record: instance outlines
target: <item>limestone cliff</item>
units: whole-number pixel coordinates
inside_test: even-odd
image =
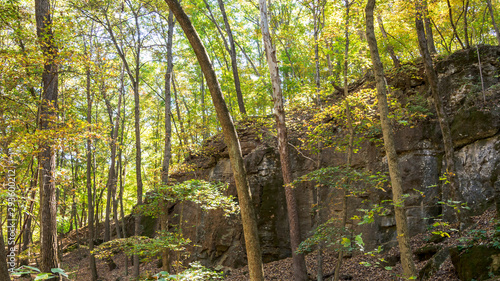
[[[436,66],[440,79],[440,92],[443,97],[450,120],[456,152],[455,157],[461,192],[474,214],[482,213],[492,202],[495,182],[500,181],[500,84],[500,47],[478,46],[481,57],[482,81],[480,75],[476,49],[464,50],[437,61]],[[261,121],[250,119],[237,125],[254,203],[257,211],[264,262],[268,262],[290,256],[285,200],[282,182],[278,152],[270,130],[256,125]],[[405,192],[409,194],[406,203],[409,225],[413,234],[425,231],[430,220],[442,214],[442,206],[437,203],[448,195],[438,178],[443,174],[443,149],[438,122],[430,116],[413,127],[398,126],[395,133]],[[242,228],[237,216],[227,218],[217,211],[203,212],[193,204],[186,203],[173,205],[170,211],[173,223],[179,220],[178,214],[182,213],[184,234],[198,246],[191,248],[192,258],[213,266],[239,267],[246,264]],[[236,195],[229,159],[221,137],[217,136],[207,141],[201,152],[188,158],[187,162],[195,170],[171,175],[178,181],[194,178],[230,183],[229,194]],[[403,102],[415,95],[430,99],[423,74],[422,65],[413,64],[413,70],[402,71],[388,76],[388,83],[395,88],[394,94]],[[367,248],[395,243],[395,220],[390,212],[385,216],[376,218],[374,223],[362,226],[353,225],[357,232],[362,232]],[[372,172],[387,171],[387,164],[382,146],[366,140],[355,155],[353,163],[356,168],[368,170]],[[310,185],[304,184],[296,189],[303,236],[308,236],[314,225],[312,207],[315,202],[315,189]],[[298,177],[315,169],[316,164],[306,152],[290,149],[294,176]],[[367,204],[361,201],[368,198],[371,203],[379,203],[391,197],[389,188],[387,192],[372,190],[362,198],[349,198],[350,214]],[[338,194],[331,190],[322,190],[323,219],[338,214],[340,210]],[[321,150],[321,167],[339,165],[345,163],[345,154],[330,148]],[[361,87],[373,87],[373,81],[368,77]],[[291,143],[298,147],[301,141],[292,138]],[[297,136],[301,132],[291,132]]]

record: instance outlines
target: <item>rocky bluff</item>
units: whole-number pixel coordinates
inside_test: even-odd
[[[448,113],[455,147],[455,158],[462,197],[467,201],[471,215],[480,213],[493,203],[494,187],[500,185],[500,79],[500,47],[480,46],[476,48],[457,52],[446,58],[438,59],[435,65],[440,78],[440,92]],[[238,125],[238,130],[252,194],[258,217],[258,225],[264,262],[290,257],[287,216],[285,198],[276,141],[268,130],[253,125],[251,120]],[[411,234],[415,234],[426,230],[429,223],[444,211],[438,202],[446,198],[446,192],[439,178],[444,172],[443,156],[444,152],[438,121],[431,116],[414,126],[397,126],[395,133],[405,193],[409,195],[405,202]],[[183,234],[197,245],[190,248],[192,258],[211,266],[239,267],[246,264],[242,226],[237,216],[227,218],[219,211],[204,212],[194,204],[178,203],[170,207],[171,222],[176,223],[182,217]],[[189,172],[179,172],[171,176],[178,181],[194,178],[230,183],[228,194],[236,195],[229,158],[221,136],[216,136],[207,141],[199,154],[188,157],[187,163],[195,168]],[[419,95],[428,100],[429,110],[433,111],[432,103],[424,77],[422,65],[415,63],[412,70],[402,71],[395,75],[388,75],[388,82],[394,90],[393,94],[403,101],[414,95]],[[367,248],[373,248],[379,245],[396,245],[396,231],[394,215],[390,212],[376,218],[374,223],[362,226],[352,225],[356,232],[362,232]],[[374,172],[384,172],[388,169],[383,146],[366,140],[354,156],[353,167]],[[312,206],[316,203],[316,189],[311,185],[304,184],[296,188],[302,235],[306,238],[315,225]],[[316,169],[317,165],[306,152],[299,152],[300,141],[293,137],[301,134],[291,129],[291,144],[297,148],[290,148],[294,178]],[[321,189],[322,220],[341,214],[340,191]],[[349,198],[349,215],[370,203],[378,203],[391,198],[390,187],[387,191],[371,190],[361,198]],[[327,147],[321,151],[321,167],[345,164],[345,153]],[[374,87],[374,81],[368,76],[360,87]]]

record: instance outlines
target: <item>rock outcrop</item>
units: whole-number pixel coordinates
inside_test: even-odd
[[[495,182],[500,181],[500,80],[500,47],[480,46],[482,81],[480,75],[476,49],[460,51],[436,64],[440,79],[440,90],[447,107],[456,151],[455,155],[460,191],[474,215],[484,211],[493,201]],[[290,256],[286,207],[278,153],[270,130],[259,126],[259,122],[249,121],[239,125],[238,130],[252,194],[258,217],[258,224],[264,261],[268,262]],[[443,212],[443,207],[438,202],[447,198],[447,192],[439,178],[444,172],[443,148],[438,121],[430,117],[411,127],[398,126],[395,133],[405,193],[410,196],[405,201],[410,229],[413,234],[425,231],[429,223]],[[202,212],[195,204],[183,203],[172,206],[172,223],[178,223],[181,212],[183,234],[199,246],[191,247],[192,258],[212,266],[239,267],[246,264],[242,227],[237,216],[226,218],[218,211]],[[236,195],[230,164],[225,145],[219,135],[208,141],[200,154],[189,157],[187,163],[193,168],[191,172],[176,173],[172,177],[179,181],[194,178],[230,183],[229,194]],[[380,245],[396,245],[395,219],[390,211],[385,216],[376,218],[374,223],[361,226],[353,223],[356,232],[362,232],[367,249]],[[396,88],[395,95],[403,99],[416,95],[430,99],[421,68],[417,63],[415,73],[395,75],[387,80]],[[388,171],[383,146],[365,140],[353,160],[354,167],[375,172]],[[312,185],[304,184],[296,188],[300,221],[304,238],[309,235],[315,224],[312,207],[316,202],[316,191]],[[380,190],[371,190],[361,198],[349,198],[349,215],[353,215],[357,209],[392,198],[388,187],[387,192]],[[316,165],[311,156],[291,148],[292,169],[295,177],[303,175],[315,169]],[[322,190],[323,219],[338,215],[341,210],[339,192],[332,190]],[[321,167],[345,164],[345,154],[330,148],[321,150]],[[292,145],[301,143],[296,139],[291,139]]]

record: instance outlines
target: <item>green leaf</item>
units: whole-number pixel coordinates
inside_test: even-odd
[[[68,278],[68,276],[64,270],[59,268],[52,268],[51,270],[52,272],[57,274],[58,273],[67,278]]]
[[[39,274],[38,274],[34,280],[35,281],[42,280],[46,280],[56,277],[49,273],[41,273]]]
[[[25,265],[24,268],[26,268],[36,272],[41,272],[38,268],[30,266]]]

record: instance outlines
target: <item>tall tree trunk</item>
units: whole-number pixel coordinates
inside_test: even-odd
[[[452,27],[454,36],[458,41],[462,48],[463,49],[465,49],[465,47],[461,39],[460,38],[456,28],[455,24],[453,20],[453,17],[452,8],[449,0],[446,0],[448,7],[449,17],[450,23]]]
[[[293,262],[294,279],[298,281],[308,280],[307,271],[303,254],[297,254],[298,247],[300,243],[301,237],[300,228],[294,191],[290,185],[292,182],[292,177],[288,149],[287,130],[285,120],[285,110],[284,110],[281,84],[275,51],[271,41],[271,36],[269,31],[267,13],[268,15],[266,0],[259,0],[260,13],[261,19],[261,29],[270,73],[273,92],[274,112],[278,134],[278,147],[285,190],[289,225],[290,229],[290,238]]]
[[[40,234],[41,272],[51,272],[51,268],[59,268],[59,264],[57,242],[57,211],[56,192],[54,176],[56,159],[54,146],[51,136],[41,141],[39,149],[40,153],[38,158],[40,165],[40,201],[41,225]],[[54,129],[57,116],[58,78],[58,66],[56,60],[58,53],[52,28],[51,9],[49,0],[35,0],[35,9],[37,32],[44,58],[44,68],[42,76],[43,86],[39,124],[40,130],[48,132]]]
[[[469,4],[469,0],[464,0],[463,8],[464,18],[464,30],[465,44],[467,49],[471,48],[470,47],[468,31],[468,19],[467,15],[468,15]]]
[[[488,9],[491,17],[493,26],[494,28],[498,43],[499,46],[500,44],[500,32],[495,20],[494,11],[492,5],[491,0],[486,0],[487,2]]]
[[[373,12],[375,5],[375,0],[368,0],[365,11],[366,17],[366,32],[372,60],[376,83],[378,104],[385,148],[388,160],[389,170],[392,188],[393,197],[393,201],[395,212],[397,236],[400,252],[401,262],[405,278],[417,277],[417,273],[412,256],[412,252],[410,244],[410,237],[404,205],[402,182],[400,171],[398,165],[398,158],[395,147],[393,131],[388,114],[388,109],[385,80],[383,66],[379,54],[374,28],[374,19]]]
[[[314,26],[313,35],[314,43],[315,65],[315,79],[317,98],[317,104],[320,105],[321,103],[319,92],[320,86],[320,73],[319,52],[319,44],[318,40],[320,29],[320,25],[319,20],[320,22],[321,11],[319,16],[317,13],[316,4],[313,0],[313,16]]]
[[[469,24],[467,21],[467,14],[469,11],[469,0],[464,0],[464,30],[465,42],[465,46],[468,50],[470,48],[469,37]]]
[[[123,238],[126,238],[127,236],[125,224],[125,217],[124,213],[123,200],[124,184],[123,179],[125,176],[126,161],[125,164],[122,161],[122,145],[119,146],[118,157],[119,183],[120,187],[119,196],[120,207],[121,225],[122,232]],[[123,114],[124,118],[122,118],[121,134],[119,143],[121,144],[123,143],[125,127],[125,116],[126,116],[125,112],[126,108],[125,104],[126,102],[124,96],[123,109]],[[129,257],[125,256],[125,276],[128,276],[128,258]],[[124,88],[123,91],[124,94]]]
[[[169,12],[168,19],[167,48],[167,70],[165,76],[165,129],[164,152],[163,158],[161,180],[163,185],[168,184],[169,166],[171,158],[171,135],[172,131],[171,120],[171,86],[173,67],[173,62],[172,47],[174,27],[174,16],[172,12]],[[165,235],[168,230],[168,210],[166,201],[162,200],[161,203],[161,209],[162,213],[161,218],[161,230]],[[170,273],[169,250],[165,249],[162,254],[162,269]]]
[[[118,238],[122,238],[120,227],[118,217],[119,217],[118,212],[118,201],[116,197],[117,189],[117,180],[118,174],[121,168],[119,165],[122,165],[118,161],[115,176],[114,187],[112,196],[113,198],[113,217],[115,225],[115,229]],[[121,146],[123,139],[123,137],[120,138],[120,140],[117,139],[118,130],[119,126],[118,123],[120,120],[122,124],[122,136],[124,130],[124,124],[123,120],[126,119],[121,117],[120,102],[119,102],[117,118],[117,124],[115,125],[116,129],[116,135],[115,139]],[[121,99],[125,104],[124,97],[125,93],[124,78],[124,74],[123,63],[122,65],[120,76],[120,91]]]
[[[188,145],[188,140],[187,136],[185,132],[183,120],[181,117],[180,110],[180,104],[178,100],[178,96],[176,87],[175,76],[173,71],[172,73],[172,83],[174,96],[174,100],[176,109],[176,113],[177,119],[179,123],[180,130],[179,145],[180,145],[179,162],[183,161],[185,149],[184,151],[184,145]]]
[[[350,5],[347,0],[345,0],[346,16],[345,30],[344,35],[346,40],[344,52],[344,68],[343,72],[344,80],[343,86],[344,92],[344,99],[347,121],[349,136],[347,152],[347,167],[351,167],[352,160],[354,140],[354,131],[351,108],[347,99],[349,94],[348,75],[349,49],[349,31],[350,9]],[[347,192],[345,188],[343,189],[342,200],[343,212],[341,228],[341,233],[345,233],[347,220]],[[338,281],[340,277],[340,271],[343,260],[344,252],[342,248],[341,248],[338,254],[337,264],[333,281]]]
[[[25,222],[23,232],[23,244],[21,249],[21,253],[25,251],[29,248],[29,244],[31,241],[30,237],[32,232],[32,215],[34,208],[34,203],[36,195],[36,187],[38,184],[39,168],[37,163],[36,168],[31,172],[32,176],[30,180],[30,191],[31,189],[30,201],[28,210],[29,214],[26,214]],[[21,265],[29,265],[29,256],[25,259],[21,260]],[[34,164],[30,167],[33,168]]]
[[[202,42],[188,17],[177,0],[165,0],[178,21],[190,43],[197,57],[206,79],[223,133],[228,150],[237,190],[245,239],[250,277],[251,281],[260,281],[264,279],[261,252],[259,241],[256,217],[246,175],[246,171],[243,161],[239,139],[230,115],[214,70]]]
[[[92,252],[94,248],[94,209],[93,205],[94,199],[92,187],[92,180],[91,176],[92,168],[92,153],[91,149],[92,145],[92,141],[90,137],[87,138],[86,155],[86,178],[88,210],[88,243],[89,251]],[[90,80],[90,71],[91,70],[87,69],[86,76],[87,82],[86,87],[87,103],[87,121],[89,128],[89,133],[91,133],[92,113],[92,104]],[[89,254],[91,274],[92,281],[97,281],[98,276],[97,273],[95,257],[93,254]]]
[[[12,280],[10,278],[7,261],[6,256],[7,258],[7,254],[5,250],[6,248],[4,239],[2,231],[0,231],[0,279],[3,280],[8,281]],[[0,230],[3,230],[3,227],[0,227]]]
[[[231,60],[231,64],[233,75],[238,104],[240,112],[244,115],[247,114],[244,103],[243,99],[237,65],[236,51],[233,36],[228,20],[225,9],[223,0],[218,0],[218,2],[223,18],[225,24],[226,32],[228,36],[230,54]]]
[[[122,96],[123,95],[119,94],[117,108],[117,112],[115,122],[113,125],[112,119],[113,111],[111,106],[107,106],[108,114],[110,118],[112,128],[111,145],[111,160],[109,169],[108,174],[108,180],[106,185],[107,195],[106,208],[105,225],[104,242],[110,241],[111,231],[110,223],[111,209],[111,205],[116,195],[116,191],[117,175],[115,166],[116,160],[116,155],[118,134],[120,122],[120,115]]]
[[[200,86],[201,105],[202,117],[202,141],[205,141],[209,136],[210,131],[209,130],[208,123],[207,119],[208,119],[206,107],[205,94],[205,85],[203,73],[200,68],[200,81],[201,79]]]
[[[137,37],[135,41],[134,60],[134,70],[130,67],[122,47],[118,43],[106,10],[104,14],[105,20],[102,24],[110,36],[114,46],[122,62],[130,80],[133,88],[134,98],[134,125],[135,129],[136,167],[137,205],[138,207],[142,205],[143,187],[142,176],[141,172],[142,160],[140,130],[140,108],[139,87],[139,83],[141,63],[140,61],[141,55],[141,51],[143,42],[141,36],[141,30],[139,24],[139,18],[138,11],[133,10],[133,7],[130,7],[134,16],[135,30]],[[134,228],[134,235],[138,236],[141,232],[141,216],[136,214]],[[134,254],[134,265],[133,274],[136,279],[139,275],[139,256]]]
[[[420,52],[424,61],[424,65],[428,83],[429,83],[442,135],[445,152],[445,156],[448,182],[450,182],[450,196],[452,200],[459,201],[461,197],[458,191],[458,184],[456,180],[454,157],[454,150],[452,137],[448,119],[441,97],[439,94],[438,83],[438,77],[436,72],[434,69],[432,59],[427,48],[427,47],[422,19],[422,6],[416,1],[416,27]],[[458,212],[457,215],[457,220],[458,218]]]
[[[425,8],[424,6],[425,15],[424,20],[425,30],[428,48],[431,55],[433,55],[437,54],[437,51],[435,46],[432,28],[432,25],[428,9],[427,1],[425,0],[424,3]]]
[[[400,68],[401,64],[399,59],[396,55],[394,51],[394,49],[392,45],[388,40],[388,37],[386,31],[384,27],[382,18],[380,14],[378,14],[377,17],[377,21],[381,32],[384,39],[385,39],[387,47],[387,49],[392,60],[395,68]]]

